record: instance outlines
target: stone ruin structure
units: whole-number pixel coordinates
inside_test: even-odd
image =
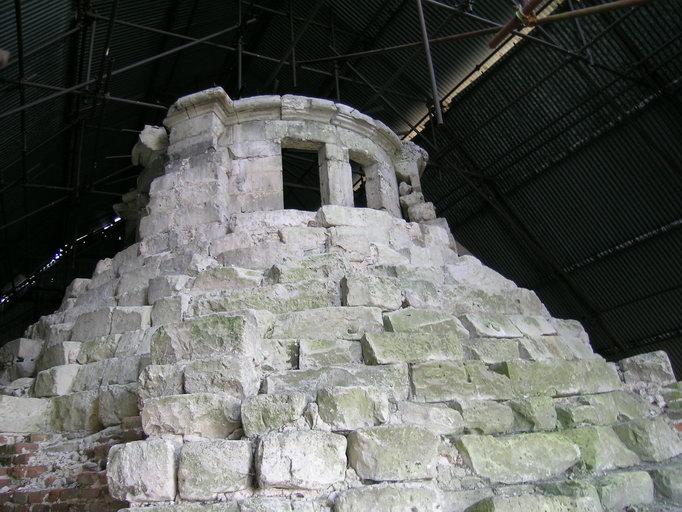
[[[635,506],[642,510],[672,510],[682,502],[682,383],[676,383],[666,354],[658,352],[610,363],[594,353],[579,322],[552,318],[533,292],[520,288],[470,256],[459,256],[447,226],[421,194],[419,180],[428,156],[411,142],[403,142],[383,124],[339,103],[296,96],[265,96],[233,101],[219,87],[182,98],[170,110],[164,128],[146,127],[133,153],[134,162],[146,166],[135,189],[117,207],[137,241],[111,259],[100,261],[91,279],[75,279],[68,289],[61,308],[28,328],[24,337],[0,347],[2,395],[0,401],[0,503],[3,511],[105,511],[143,507],[145,512],[306,512],[613,511]],[[316,212],[283,209],[282,147],[318,151],[322,207]],[[367,208],[354,208],[349,158],[361,164],[366,176]]]

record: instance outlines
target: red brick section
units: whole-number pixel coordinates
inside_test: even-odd
[[[674,426],[677,431],[682,432],[682,421],[681,421],[674,423]]]
[[[124,419],[120,429],[100,436],[85,448],[74,451],[72,444],[58,435],[32,434],[28,436],[11,434],[0,434],[0,512],[114,512],[127,507],[127,503],[113,500],[108,493],[106,470],[106,461],[110,447],[120,443],[144,438],[139,417]],[[64,457],[65,452],[76,457]]]

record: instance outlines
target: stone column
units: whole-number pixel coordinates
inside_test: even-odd
[[[354,206],[352,175],[352,171],[349,159],[348,150],[339,145],[326,143],[318,152],[319,166],[319,175],[321,198],[321,204],[325,205]]]
[[[399,204],[398,186],[395,174],[391,166],[385,162],[378,162],[367,166],[364,168],[367,179],[366,184],[367,205],[369,208],[386,210],[394,216],[399,218],[402,216]]]

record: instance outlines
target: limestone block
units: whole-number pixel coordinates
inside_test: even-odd
[[[400,308],[403,302],[402,293],[399,285],[396,280],[388,278],[369,275],[354,275],[344,277],[341,282],[341,297],[343,306],[362,306],[377,307],[385,311],[392,311]]]
[[[408,194],[401,194],[400,203],[401,207],[406,209],[414,205],[425,202],[423,194],[420,192],[413,192]]]
[[[664,497],[672,501],[678,503],[682,502],[682,465],[677,465],[658,467],[649,472],[654,482],[655,488],[658,493]]]
[[[136,356],[126,356],[128,357],[112,358],[102,362],[102,385],[128,384],[127,383],[137,382],[142,368],[148,364],[148,357]]]
[[[329,512],[329,508],[326,504],[326,500],[305,500],[283,497],[252,497],[239,502],[239,508],[238,512]]]
[[[36,378],[34,392],[37,397],[48,397],[61,395],[65,395],[71,392],[74,380],[79,370],[80,366],[76,364],[55,366],[43,371],[39,372]]]
[[[409,308],[405,308],[389,313],[385,313],[383,317],[386,330],[394,332],[409,332],[442,333],[454,332],[460,333],[467,338],[468,332],[457,318],[443,311],[430,309]]]
[[[259,443],[256,455],[256,468],[259,486],[263,488],[272,487],[290,489],[323,489],[344,479],[346,468],[346,440],[343,436],[331,433],[318,431],[293,431],[289,432],[266,434]]]
[[[275,284],[252,289],[238,290],[228,290],[210,293],[193,297],[190,307],[192,317],[209,314],[216,312],[230,312],[241,309],[267,310],[273,313],[286,313],[292,311],[310,310],[325,307],[338,306],[340,302],[338,288],[335,284],[319,280],[315,280],[292,284]]]
[[[430,202],[425,202],[423,203],[417,203],[413,205],[409,206],[407,210],[410,221],[415,222],[423,222],[430,221],[436,219],[436,213],[435,206]]]
[[[410,425],[389,425],[366,428],[354,431],[348,435],[348,450],[349,464],[357,473],[360,478],[378,481],[397,481],[434,478],[436,470],[438,443],[438,438],[434,433],[427,429]]]
[[[199,273],[192,284],[192,290],[235,290],[255,287],[259,286],[263,278],[263,272],[232,266],[226,267],[214,267]]]
[[[519,348],[519,352],[522,359],[534,361],[549,361],[559,359],[564,359],[561,349],[556,342],[556,338],[552,336],[545,336],[529,337],[525,336],[518,340]]]
[[[65,341],[57,343],[44,349],[36,365],[36,371],[40,372],[41,371],[54,366],[72,364],[76,363],[81,349],[81,343]]]
[[[453,332],[441,334],[435,333],[366,333],[362,340],[363,356],[367,364],[414,363],[433,361],[450,361],[461,360],[463,356],[461,340],[457,332]]]
[[[682,452],[682,442],[676,432],[660,415],[653,419],[640,419],[613,426],[614,430],[623,443],[631,450],[635,452],[643,461],[652,462],[660,462],[678,455]]]
[[[512,322],[510,318],[501,315],[487,314],[468,314],[459,318],[467,330],[475,337],[504,338],[519,338],[523,335],[516,326]]]
[[[153,305],[158,299],[170,296],[184,289],[191,281],[190,276],[184,275],[165,275],[154,278],[149,281],[148,293],[148,304]]]
[[[238,491],[249,487],[251,480],[252,448],[250,441],[235,441],[214,440],[203,442],[192,442],[184,444],[181,451],[178,470],[178,491],[181,498],[188,500],[213,500],[223,493]]]
[[[650,504],[654,502],[654,485],[652,480],[648,473],[643,471],[612,473],[601,478],[598,482],[598,490],[603,508],[607,511],[619,511],[631,506]]]
[[[336,226],[329,229],[329,243],[330,251],[334,251],[344,253],[351,261],[360,262],[371,259],[377,245],[389,246],[388,233],[373,226],[362,228],[347,226]]]
[[[141,413],[142,422],[144,431],[149,435],[173,434],[198,436],[210,438],[227,438],[240,427],[240,401],[228,396],[203,393],[193,394],[164,396],[145,400]]]
[[[405,400],[409,394],[409,381],[407,365],[402,364],[371,367],[362,365],[323,367],[308,370],[288,371],[272,374],[265,378],[263,389],[264,393],[283,393],[300,392],[305,393],[309,401],[314,401],[319,390],[326,387],[337,387],[360,386],[375,387],[385,391],[390,399]]]
[[[269,372],[279,372],[298,368],[299,364],[299,341],[295,339],[262,339],[262,353],[263,359],[260,364],[261,371]]]
[[[327,239],[327,229],[318,227],[303,227],[294,226],[290,227],[284,227],[279,230],[278,234],[281,241],[285,244],[296,245],[305,252],[319,253],[324,251]]]
[[[602,508],[598,500],[590,496],[584,497],[554,496],[546,496],[523,494],[525,495],[504,497],[504,496],[489,497],[477,503],[466,510],[470,512],[556,512],[569,510],[576,512],[601,512]]]
[[[74,298],[85,292],[88,288],[91,281],[90,279],[82,278],[75,278],[67,287],[64,293],[65,297]]]
[[[115,353],[121,337],[121,334],[111,334],[109,335],[95,338],[80,344],[80,349],[78,354],[77,361],[80,364],[85,364],[104,360],[113,357]]]
[[[557,412],[552,399],[548,397],[540,396],[535,397],[529,397],[512,400],[509,404],[514,412],[521,417],[522,422],[528,425],[530,430],[542,431],[545,430],[554,430],[557,425]]]
[[[72,329],[74,324],[69,322],[62,323],[49,325],[46,331],[45,338],[48,345],[63,341],[68,341],[73,338],[72,333]]]
[[[150,326],[152,306],[141,306],[139,307],[120,307],[114,308],[112,314],[111,333],[114,334],[145,329]]]
[[[108,307],[79,315],[74,324],[71,335],[73,341],[87,341],[102,336],[110,335],[113,308]]]
[[[141,372],[138,380],[139,384],[138,392],[141,400],[144,401],[149,398],[173,395],[178,395],[184,393],[183,381],[185,364],[180,364],[158,365],[147,365]]]
[[[149,354],[150,346],[151,336],[156,329],[154,328],[137,331],[132,331],[114,336],[120,336],[119,341],[114,352],[113,357],[122,357],[136,355]]]
[[[473,401],[456,404],[456,408],[461,412],[467,433],[495,434],[496,433],[507,433],[512,431],[514,427],[514,415],[512,409],[507,405],[493,401]]]
[[[666,385],[674,383],[676,380],[670,361],[666,352],[662,351],[657,351],[649,353],[642,354],[621,360],[619,364],[623,372],[623,377],[626,383],[649,382],[660,385]]]
[[[54,428],[59,431],[89,431],[93,432],[101,429],[101,425],[99,419],[99,404],[97,391],[83,391],[55,397],[53,398],[54,410]]]
[[[0,385],[0,395],[5,395],[17,397],[26,396],[30,394],[33,388],[36,378],[23,377],[18,379],[12,380],[8,385]]]
[[[249,437],[261,436],[271,431],[275,431],[291,427],[301,426],[304,411],[308,402],[305,395],[301,393],[290,393],[288,394],[269,394],[252,396],[244,399],[241,405],[241,416],[245,435]]]
[[[298,369],[305,369],[318,368],[324,366],[356,364],[362,362],[362,348],[360,343],[356,341],[346,340],[312,340],[302,339],[299,343],[299,348]]]
[[[339,226],[360,227],[366,227],[368,226],[389,228],[397,221],[387,212],[369,208],[353,208],[334,205],[323,205],[317,212],[315,219],[320,226],[327,227]]]
[[[620,389],[621,385],[619,377],[613,365],[597,360],[582,360],[580,361],[548,361],[544,362],[528,361],[512,361],[501,364],[499,370],[510,378],[512,384],[520,394],[529,395],[537,395],[560,396],[606,392]]]
[[[38,433],[50,431],[52,430],[51,422],[53,414],[53,404],[50,399],[6,396],[0,395],[0,431],[5,432],[28,433]]]
[[[359,428],[378,425],[387,422],[389,414],[389,405],[387,396],[384,392],[366,387],[331,387],[318,390],[317,396],[318,413],[321,419],[335,431],[343,431],[354,430]]]
[[[178,453],[181,445],[178,441],[165,438],[156,438],[116,445],[111,448],[109,452],[107,467],[107,478],[109,490],[112,497],[121,501],[140,502],[171,501],[175,499],[176,491],[176,478]]]
[[[340,339],[351,339],[358,340],[367,332],[377,332],[383,329],[380,308],[362,307],[326,307],[307,311],[300,311],[278,315],[274,325],[271,337],[276,338]]]
[[[170,297],[166,297],[157,299],[152,308],[151,313],[151,325],[158,326],[181,322],[185,318],[188,313],[191,297],[187,294],[181,293],[176,296]]]
[[[463,401],[474,399],[481,400],[508,400],[516,397],[514,390],[508,377],[490,369],[486,365],[476,361],[467,361],[463,363],[439,362],[420,363],[413,365],[411,377],[416,401],[424,402]]]
[[[472,359],[481,361],[488,364],[493,364],[520,358],[518,341],[514,339],[478,338],[464,340],[463,345],[464,355],[466,359]]]
[[[12,366],[12,380],[23,377],[31,377],[36,369],[36,362],[42,352],[44,341],[25,338],[19,338],[6,343],[0,347],[0,370]]]
[[[396,403],[397,410],[391,416],[390,423],[416,425],[427,429],[438,435],[446,435],[453,436],[462,433],[464,429],[464,422],[460,412],[444,404],[424,404],[406,401]]]
[[[511,484],[541,480],[558,477],[578,462],[580,453],[578,447],[564,438],[550,434],[533,433],[531,434],[521,434],[504,438],[496,438],[485,435],[465,435],[459,440],[458,447],[466,463],[479,475],[496,482]]]
[[[408,280],[401,282],[404,304],[410,307],[419,308],[425,308],[438,307],[440,299],[438,291],[436,287],[432,282],[425,280]]]
[[[557,334],[556,328],[548,318],[537,315],[532,316],[524,315],[509,315],[508,318],[515,327],[523,334],[530,337],[545,336],[553,336]]]
[[[618,422],[646,417],[650,415],[650,405],[637,395],[623,390],[605,393],[581,396],[574,399],[557,400],[557,410],[561,423],[567,427],[572,427],[583,423],[597,425],[608,425]]]
[[[100,388],[98,397],[99,403],[99,418],[102,425],[106,427],[120,424],[123,418],[139,415],[137,387],[137,383],[130,383],[132,384],[107,386]]]
[[[89,363],[84,365],[78,365],[78,370],[72,385],[72,390],[76,392],[96,389],[101,385],[103,376],[107,362],[106,360],[93,363]]]
[[[560,434],[565,436],[580,448],[580,459],[587,468],[592,471],[602,471],[632,466],[639,464],[639,457],[625,446],[610,427],[589,427],[564,431]]]
[[[258,376],[252,362],[233,356],[224,356],[213,359],[191,361],[185,368],[184,377],[184,388],[186,393],[207,393],[224,394],[238,399],[257,394],[260,383]]]
[[[379,511],[406,512],[434,512],[443,510],[442,505],[442,495],[435,487],[419,483],[391,483],[371,485],[341,492],[335,501],[334,512]]]
[[[151,356],[153,364],[166,364],[182,360],[189,360],[215,356],[219,354],[243,356],[251,356],[255,354],[259,336],[253,324],[244,316],[211,315],[203,317],[191,319],[181,324],[176,324],[161,326],[152,337],[151,346]]]

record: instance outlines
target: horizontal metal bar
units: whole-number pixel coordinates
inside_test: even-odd
[[[55,44],[64,39],[81,30],[81,26],[76,26],[70,30],[53,38],[42,44],[28,51],[25,51],[23,55],[24,59],[48,47],[52,48]],[[6,70],[19,62],[19,58],[8,61],[8,63],[1,69]]]
[[[610,12],[619,9],[639,6],[650,2],[653,0],[618,0],[608,3],[574,10],[548,16],[538,19],[532,19],[527,26],[537,26],[555,22],[606,12]]]

